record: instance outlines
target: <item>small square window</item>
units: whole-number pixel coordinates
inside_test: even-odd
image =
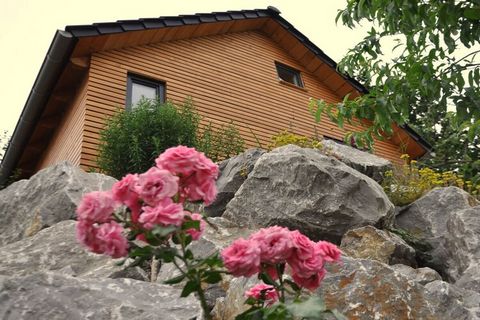
[[[299,87],[303,88],[304,87],[300,74],[301,73],[297,70],[277,62],[275,63],[279,80],[287,82]]]
[[[158,99],[162,102],[166,101],[165,100],[165,83],[149,79],[134,75],[129,74],[127,81],[127,93],[126,102],[127,108],[134,108],[142,98],[151,99]]]

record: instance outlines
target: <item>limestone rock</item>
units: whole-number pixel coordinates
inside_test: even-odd
[[[45,319],[52,320],[77,319],[129,319],[133,320],[148,319],[176,320],[201,319],[201,312],[198,303],[193,295],[186,298],[180,298],[180,290],[169,286],[127,279],[93,279],[77,278],[51,273],[38,273],[23,277],[13,277],[0,280],[0,319],[31,320]]]
[[[371,225],[359,228],[350,230],[342,237],[341,248],[344,253],[351,257],[376,260],[388,264],[403,264],[416,267],[415,250],[411,247],[401,238],[397,235],[391,232],[377,229]]]
[[[326,139],[322,141],[322,150],[325,154],[336,158],[356,170],[368,176],[374,180],[380,183],[383,179],[385,172],[392,169],[392,165],[390,161],[367,152],[356,149],[347,145],[341,144],[331,140]]]
[[[0,191],[0,245],[8,244],[33,235],[42,229],[64,220],[73,219],[75,215],[75,209],[83,194],[92,191],[109,189],[116,180],[110,177],[96,173],[87,173],[67,162],[63,162],[40,171],[28,180],[21,180]]]
[[[474,288],[480,293],[480,274],[479,270],[480,262],[480,206],[472,208],[458,211],[451,214],[447,222],[446,248],[449,253],[447,263],[448,265],[447,272],[450,278],[456,280],[463,276],[462,283],[470,283],[469,287]],[[464,273],[468,269],[470,270],[465,276]]]
[[[474,291],[480,294],[480,264],[477,262],[476,264],[472,264],[464,271],[460,277],[454,284],[460,288],[469,290]]]
[[[440,280],[436,280],[425,285],[430,302],[440,315],[439,319],[443,319],[448,320],[452,319],[459,320],[476,320],[480,319],[480,295],[479,293],[467,290],[461,290],[454,285]]]
[[[343,257],[343,263],[339,265],[335,264],[328,267],[328,272],[321,286],[316,293],[322,296],[329,308],[338,310],[349,319],[369,320],[374,319],[430,319],[434,320],[471,319],[469,318],[454,318],[444,317],[443,308],[440,301],[423,286],[411,280],[388,265],[372,260]],[[245,310],[243,292],[260,281],[253,277],[251,278],[236,278],[231,281],[225,298],[219,299],[213,313],[217,320],[233,320],[235,316]],[[458,305],[459,309],[465,311],[463,305]]]
[[[418,257],[423,265],[430,267],[440,272],[442,276],[449,277],[447,261],[451,260],[450,255],[446,247],[447,227],[447,222],[452,214],[458,211],[472,207],[476,202],[468,193],[456,187],[448,187],[444,188],[436,188],[408,206],[401,209],[395,219],[396,227],[405,230],[418,239],[428,245],[429,249],[424,252],[420,252]]]
[[[256,148],[254,149],[250,149],[239,155],[223,161],[219,164],[220,174],[216,184],[218,192],[217,196],[214,202],[205,208],[206,215],[214,217],[222,215],[228,202],[233,198],[236,192],[244,182],[248,175],[253,169],[256,162],[265,151],[261,149]]]
[[[253,170],[227,206],[224,217],[242,226],[261,226],[280,225],[299,230],[314,240],[324,239],[339,243],[344,233],[351,228],[367,225],[389,225],[393,220],[394,207],[378,184],[373,180],[335,159],[327,157],[316,150],[289,145],[274,150],[261,156]]]
[[[405,276],[409,279],[418,283],[422,285],[425,285],[436,280],[442,280],[440,274],[431,268],[425,267],[420,268],[416,269],[406,265],[400,264],[396,264],[391,266],[394,270],[400,273]]]
[[[123,269],[115,264],[116,261],[107,256],[90,253],[77,242],[75,236],[75,221],[69,220],[55,224],[51,227],[42,230],[35,235],[5,246],[0,247],[0,255],[2,258],[0,265],[0,275],[11,276],[22,276],[41,271],[57,271],[63,274],[82,277],[107,277]]]

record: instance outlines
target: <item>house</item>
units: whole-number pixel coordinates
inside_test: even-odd
[[[199,113],[216,125],[234,121],[249,146],[257,146],[257,137],[263,145],[267,145],[273,135],[285,129],[307,136],[313,135],[315,124],[307,108],[310,97],[322,98],[330,102],[340,101],[349,92],[353,98],[366,92],[365,88],[354,79],[339,74],[336,70],[336,63],[279,14],[275,7],[264,9],[235,11],[133,20],[70,26],[63,31],[57,31],[24,108],[3,161],[0,178],[1,184],[17,167],[26,178],[40,169],[66,159],[85,169],[96,167],[99,133],[108,117],[134,102],[141,96],[158,97],[180,103],[187,97],[191,96]],[[394,161],[406,151],[413,159],[423,155],[430,146],[408,126],[398,127],[394,125],[395,136],[382,141],[377,141],[375,151],[378,155]],[[342,140],[345,132],[325,118],[317,127],[317,132],[327,138]],[[354,129],[345,124],[346,130]]]

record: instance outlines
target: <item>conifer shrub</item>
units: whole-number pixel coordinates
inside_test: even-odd
[[[154,100],[143,99],[132,111],[118,112],[108,120],[105,127],[100,133],[99,155],[97,159],[97,164],[101,172],[119,179],[128,173],[136,173],[143,172],[152,166],[156,157],[165,150],[173,146],[182,145],[196,148],[200,151],[205,152],[208,157],[215,161],[238,154],[244,150],[244,143],[238,131],[232,123],[227,126],[223,126],[216,130],[210,124],[203,130],[200,123],[202,119],[195,109],[192,101],[188,99],[181,105],[176,105],[171,102],[162,103]]]

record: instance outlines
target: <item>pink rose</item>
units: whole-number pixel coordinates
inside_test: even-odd
[[[291,268],[293,272],[304,277],[308,277],[313,275],[313,274],[317,273],[324,268],[324,261],[318,250],[314,249],[311,254],[308,258],[301,259],[294,253],[287,261]]]
[[[291,232],[286,228],[277,226],[261,229],[257,232],[251,235],[249,239],[255,241],[259,244],[261,251],[261,262],[271,264],[284,263],[286,259],[290,257],[293,249],[293,243],[290,236]]]
[[[158,168],[165,169],[169,171],[174,174],[180,174],[185,177],[189,176],[196,170],[198,162],[198,158],[199,154],[194,148],[190,148],[185,146],[178,146],[167,149],[163,152],[155,161]]]
[[[173,197],[178,191],[178,177],[172,175],[169,171],[156,168],[157,167],[153,167],[144,173],[139,175],[138,180],[136,187],[136,191],[143,200],[148,204],[153,206],[165,198],[169,197]]]
[[[278,294],[274,287],[272,285],[268,285],[263,283],[256,285],[250,289],[245,292],[245,296],[248,298],[253,298],[257,300],[261,300],[265,301],[267,305],[271,305],[272,304],[278,300]]]
[[[183,205],[175,203],[169,198],[165,198],[156,205],[157,206],[151,207],[147,206],[143,207],[143,211],[139,218],[139,222],[143,224],[146,229],[152,229],[156,225],[160,225],[165,226],[172,225],[179,226],[182,224],[184,216]]]
[[[339,248],[335,245],[332,243],[325,241],[320,241],[316,243],[316,246],[319,252],[322,256],[325,261],[330,262],[339,262],[341,257],[341,252]]]
[[[320,286],[321,282],[325,276],[326,272],[325,269],[321,269],[320,271],[310,276],[305,277],[302,275],[295,273],[292,274],[292,278],[297,285],[301,287],[306,288],[311,291],[315,290]]]
[[[88,220],[92,222],[97,222],[101,223],[109,221],[112,217],[113,212],[115,208],[115,204],[111,192],[106,192],[96,191],[85,194],[77,208],[77,216],[79,220]]]
[[[130,207],[130,205],[135,203],[139,201],[139,196],[135,189],[136,185],[138,181],[138,174],[128,174],[113,185],[112,188],[113,199],[118,202],[126,205]]]
[[[259,272],[260,270],[260,254],[261,252],[258,243],[240,238],[233,242],[230,246],[224,249],[221,253],[224,265],[231,274],[237,277],[242,276],[249,277]]]
[[[118,258],[127,256],[128,252],[128,243],[126,239],[123,234],[124,230],[122,226],[112,220],[111,222],[102,224],[99,227],[96,233],[96,239],[100,247],[101,252],[114,258]]]
[[[293,242],[294,251],[293,253],[296,257],[296,258],[300,260],[307,259],[313,254],[315,245],[315,242],[312,241],[307,237],[301,233],[297,230],[291,232],[291,238]]]
[[[196,201],[203,200],[206,206],[210,204],[215,200],[217,194],[217,190],[215,181],[213,177],[203,180],[204,181],[199,180],[197,176],[193,176],[188,179],[183,180],[182,183],[184,197],[191,201]]]
[[[76,224],[76,235],[77,241],[88,248],[91,252],[98,253],[102,253],[99,242],[96,240],[97,229],[91,221],[87,220],[79,220]]]
[[[192,220],[200,221],[200,226],[199,230],[198,230],[194,228],[187,229],[186,232],[187,234],[191,235],[191,236],[193,240],[197,240],[200,238],[204,231],[206,226],[206,222],[203,219],[202,215],[198,213],[189,214],[191,213],[187,211],[185,211],[185,215],[189,215]]]

